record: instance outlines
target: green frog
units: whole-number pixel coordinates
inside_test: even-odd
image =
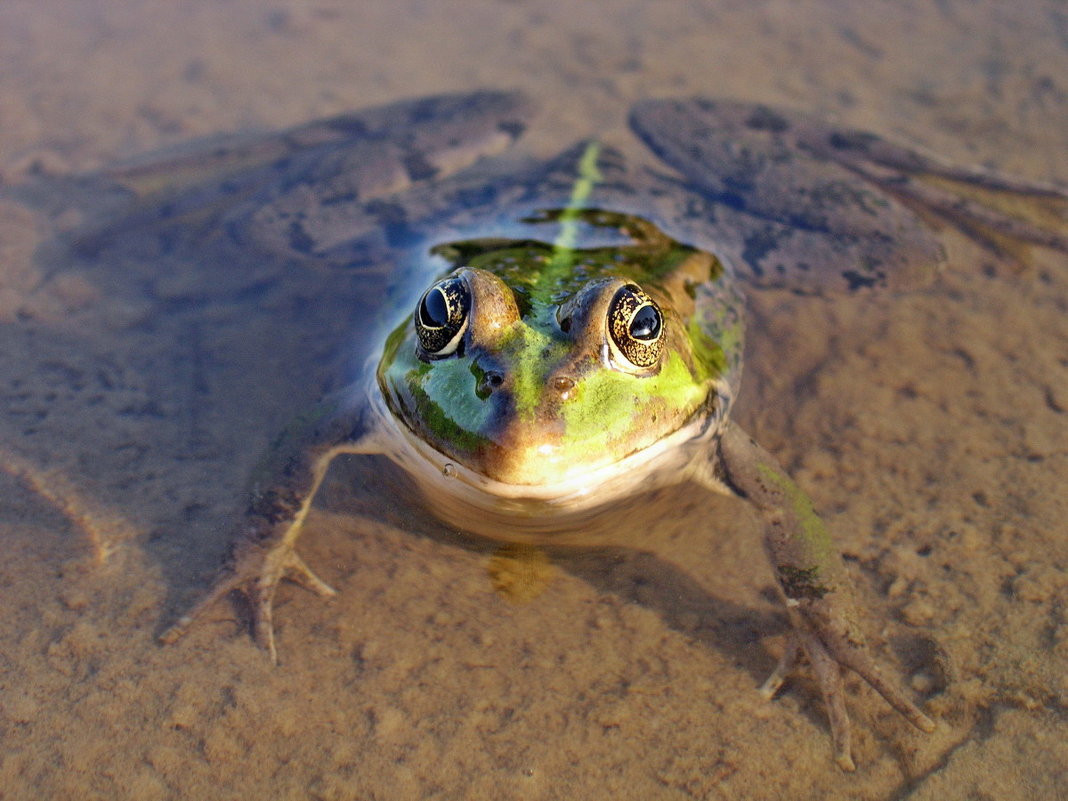
[[[352,371],[279,435],[258,468],[226,562],[206,596],[161,635],[170,644],[218,600],[239,589],[251,602],[254,638],[277,661],[271,606],[280,582],[287,577],[325,597],[336,592],[302,560],[297,547],[303,523],[330,462],[337,454],[383,454],[409,473],[433,513],[454,526],[496,540],[533,545],[582,542],[583,522],[617,499],[686,481],[697,492],[729,493],[747,500],[762,519],[765,547],[793,629],[781,660],[760,691],[770,699],[804,656],[817,677],[829,715],[836,764],[854,770],[841,668],[855,671],[916,728],[929,733],[936,725],[895,683],[883,676],[865,642],[848,573],[811,501],[774,458],[730,419],[744,356],[744,286],[826,292],[914,286],[937,272],[945,255],[931,219],[949,221],[1001,256],[1018,256],[1034,245],[1066,249],[1064,237],[1039,214],[1020,213],[1020,207],[1063,210],[1063,191],[954,167],[875,137],[763,106],[698,99],[642,102],[631,113],[631,126],[660,162],[628,143],[633,156],[598,142],[583,143],[548,161],[492,156],[517,138],[534,114],[527,102],[508,93],[480,93],[400,103],[270,136],[215,146],[204,181],[204,154],[110,176],[116,185],[137,197],[137,214],[95,236],[92,247],[146,222],[195,219],[199,230],[224,231],[229,249],[266,254],[265,263],[327,265],[357,276],[388,272],[393,289],[352,299],[376,310],[360,316],[347,363]],[[1010,210],[986,196],[1020,202]]]

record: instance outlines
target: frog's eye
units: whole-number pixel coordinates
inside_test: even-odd
[[[615,347],[613,355],[626,366],[631,366],[640,370],[651,368],[658,364],[663,350],[663,316],[659,306],[636,284],[626,284],[617,291],[609,305],[607,321],[607,328],[611,342]]]
[[[414,323],[420,346],[424,353],[432,359],[452,355],[459,347],[468,324],[471,301],[470,292],[465,281],[459,277],[450,277],[436,283],[428,289],[419,302],[414,317]]]

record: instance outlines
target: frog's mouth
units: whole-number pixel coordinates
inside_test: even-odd
[[[496,386],[476,403],[469,401],[473,393],[450,393],[447,403],[436,403],[416,388],[407,395],[392,394],[385,400],[407,432],[450,463],[462,465],[476,474],[503,486],[535,488],[570,487],[613,473],[622,460],[645,450],[685,425],[696,410],[692,404],[680,408],[652,392],[641,404],[638,397],[615,392],[589,403],[572,396],[585,392],[587,402],[598,387],[566,376],[577,375],[574,371],[560,370],[547,377],[537,376],[539,385],[545,387],[525,401],[513,372],[503,369],[491,373],[498,378]]]
[[[432,371],[419,365],[403,373],[401,380],[389,375],[379,380],[384,400],[400,423],[437,453],[500,485],[527,487],[567,487],[587,481],[589,477],[612,473],[620,462],[647,449],[687,425],[693,417],[715,416],[722,399],[715,386],[695,382],[685,362],[672,352],[657,373],[639,378],[604,366],[605,358],[582,351],[529,365],[518,359],[500,359],[494,354],[480,354],[466,358],[436,361]]]
[[[619,461],[610,450],[594,448],[585,443],[569,441],[564,424],[558,419],[533,424],[511,421],[504,429],[497,432],[492,441],[487,440],[472,454],[455,454],[455,460],[463,463],[475,472],[502,485],[536,487],[570,484],[611,467]]]
[[[531,444],[521,458],[512,453],[508,471],[486,469],[485,462],[473,467],[439,449],[411,430],[384,406],[379,411],[387,433],[384,454],[412,476],[428,496],[447,494],[459,496],[464,504],[479,509],[509,509],[510,513],[526,515],[598,506],[620,496],[681,482],[707,448],[708,442],[718,434],[720,423],[718,416],[697,415],[677,430],[624,457],[561,467],[562,456],[546,447],[549,443]]]

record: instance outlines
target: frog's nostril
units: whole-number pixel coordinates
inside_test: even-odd
[[[502,388],[505,383],[505,374],[499,371],[491,370],[483,373],[478,377],[476,391],[477,395],[484,400],[489,397]]]
[[[575,387],[575,382],[571,377],[560,376],[553,379],[552,383],[553,389],[560,393],[566,393]]]

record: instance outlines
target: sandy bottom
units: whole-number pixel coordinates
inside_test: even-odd
[[[154,637],[209,581],[250,466],[305,390],[301,375],[273,373],[254,336],[228,349],[203,337],[225,325],[182,326],[136,292],[33,256],[52,224],[8,202],[0,207],[0,596],[0,798],[627,799],[1048,799],[1068,797],[1068,590],[1068,263],[1045,253],[1021,273],[961,247],[953,269],[929,289],[901,296],[829,300],[765,293],[755,298],[740,419],[812,495],[850,563],[881,656],[940,719],[934,735],[916,733],[858,681],[850,683],[859,772],[844,776],[831,763],[829,731],[815,685],[804,675],[769,705],[755,691],[778,657],[786,631],[752,517],[742,503],[676,488],[631,507],[635,548],[557,555],[548,591],[520,605],[493,589],[493,547],[461,539],[403,500],[379,465],[351,458],[335,464],[303,533],[303,554],[341,593],[331,604],[289,585],[280,592],[278,636],[284,664],[274,668],[224,607],[175,647],[160,648]],[[203,134],[278,127],[406,96],[487,86],[525,88],[544,108],[527,147],[542,153],[587,134],[623,137],[627,104],[641,97],[699,93],[781,103],[1034,179],[1068,181],[1068,16],[1062,3],[654,2],[372,2],[337,4],[202,0],[71,0],[65,4],[4,0],[0,13],[0,181],[10,185],[35,172],[78,173]],[[246,328],[296,359],[305,351],[278,329],[279,308],[244,309]]]

